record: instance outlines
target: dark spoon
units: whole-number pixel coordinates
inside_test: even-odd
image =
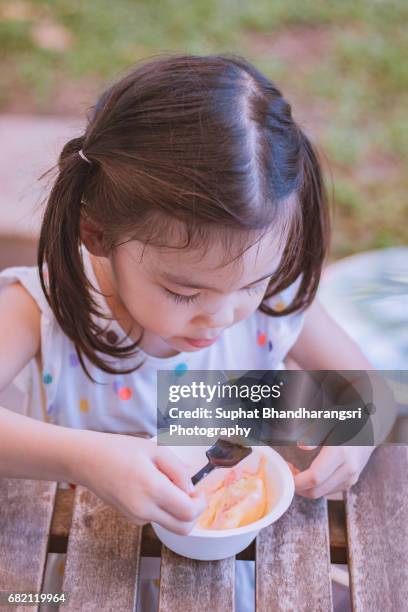
[[[213,469],[221,467],[233,467],[246,457],[252,452],[252,448],[243,446],[239,444],[233,443],[222,439],[218,439],[217,442],[206,451],[206,455],[208,459],[208,464],[199,470],[191,479],[194,486],[203,478],[209,474]]]

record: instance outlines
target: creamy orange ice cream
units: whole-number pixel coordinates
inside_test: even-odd
[[[265,515],[267,502],[265,475],[265,458],[261,456],[259,467],[255,473],[237,468],[232,468],[221,482],[214,488],[209,487],[205,480],[197,485],[206,495],[208,506],[198,520],[197,526],[201,528],[214,529],[228,529],[243,526],[260,519]]]

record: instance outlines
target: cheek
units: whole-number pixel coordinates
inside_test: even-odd
[[[175,331],[179,329],[181,330],[189,320],[189,308],[182,305],[173,304],[170,300],[154,291],[148,291],[146,290],[143,295],[128,298],[127,308],[132,317],[140,325],[150,331],[163,336],[170,335]]]
[[[247,296],[240,301],[235,312],[235,323],[239,322],[248,318],[254,314],[260,305],[263,299],[263,294],[261,295]]]
[[[164,336],[173,334],[183,330],[190,319],[189,312],[189,308],[173,304],[164,298],[159,304],[158,302],[152,310],[151,308],[152,314],[150,315],[152,328],[157,333]]]

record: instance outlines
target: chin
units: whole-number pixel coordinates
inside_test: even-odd
[[[177,340],[173,341],[169,340],[167,341],[166,339],[166,343],[172,348],[183,352],[196,352],[202,349],[202,347],[195,347],[182,340]]]

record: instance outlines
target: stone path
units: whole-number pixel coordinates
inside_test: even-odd
[[[56,163],[60,150],[67,140],[82,133],[83,119],[74,117],[48,117],[6,114],[0,116],[0,235],[11,235],[34,236],[38,233],[42,209],[41,201],[48,192],[47,180],[39,181],[40,175]]]

